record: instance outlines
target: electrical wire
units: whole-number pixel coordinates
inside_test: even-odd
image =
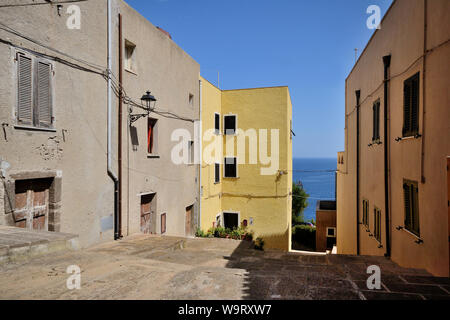
[[[32,3],[18,4],[0,5],[0,8],[21,7],[29,6],[48,5],[54,5],[72,3],[83,2],[90,1],[88,0],[63,0],[61,1],[43,2],[39,3],[35,3],[35,2]]]
[[[446,39],[448,40],[444,41],[438,45],[426,51],[426,53],[420,56],[405,69],[402,71],[392,76],[388,79],[385,81],[390,81],[406,73],[407,72],[416,64],[422,59],[426,56],[430,54],[434,51],[450,42],[450,39]],[[361,106],[365,103],[367,99],[371,98],[384,84],[385,80],[383,80],[379,86],[368,95],[360,102],[360,106]],[[353,114],[356,110],[358,106],[355,106],[352,110],[352,111],[346,114],[346,118]]]

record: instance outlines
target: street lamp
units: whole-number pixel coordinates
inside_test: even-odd
[[[156,103],[157,99],[152,95],[150,91],[147,91],[141,98],[142,104],[145,104],[145,106],[136,106],[144,110],[147,113],[137,114],[131,114],[131,109],[130,112],[130,122],[131,124],[135,122],[139,119],[143,117],[148,117],[150,112],[150,111],[154,110]]]

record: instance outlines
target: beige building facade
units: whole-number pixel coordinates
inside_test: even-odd
[[[339,254],[385,255],[405,267],[423,268],[437,276],[449,276],[449,237],[448,158],[450,154],[450,103],[449,99],[450,75],[450,2],[446,0],[395,0],[386,14],[379,29],[374,34],[346,81],[345,136],[345,152],[338,153],[337,194],[337,248]]]
[[[0,224],[78,234],[81,246],[85,247],[103,241],[140,232],[184,236],[193,234],[198,211],[198,166],[190,163],[176,164],[171,160],[171,151],[179,141],[171,137],[176,129],[189,133],[194,141],[194,122],[199,116],[199,65],[172,41],[168,35],[154,26],[121,0],[97,0],[72,4],[55,5],[47,3],[33,6],[14,6],[0,8],[0,121],[1,125],[0,150],[1,175],[0,188]],[[157,100],[148,116],[141,98],[148,90]],[[15,5],[21,1],[8,1]],[[80,23],[76,25],[78,14]]]

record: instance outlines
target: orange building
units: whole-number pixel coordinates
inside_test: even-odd
[[[448,171],[450,151],[450,103],[449,99],[450,77],[450,0],[395,0],[381,23],[381,28],[375,32],[346,81],[345,136],[345,152],[338,154],[337,193],[337,249],[339,254],[349,254],[387,256],[403,267],[423,268],[438,276],[449,276],[449,180]]]

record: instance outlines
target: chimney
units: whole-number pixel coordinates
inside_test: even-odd
[[[172,38],[171,34],[158,26],[156,28],[159,30],[172,40]]]

